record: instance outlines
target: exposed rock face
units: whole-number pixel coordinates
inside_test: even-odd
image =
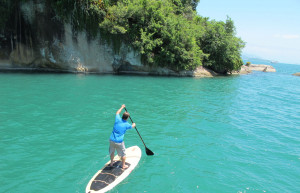
[[[20,65],[27,65],[33,63],[36,58],[35,54],[32,47],[28,47],[25,45],[21,43],[17,43],[15,49],[14,48],[10,54],[10,59],[12,63]]]
[[[276,72],[276,70],[273,66],[269,65],[259,64],[251,64],[248,66],[250,70],[255,71],[270,72]]]
[[[295,76],[300,76],[300,72],[296,73],[292,74]]]
[[[116,68],[126,62],[135,64],[136,65],[141,65],[140,60],[140,56],[134,52],[131,48],[127,48],[126,45],[121,45],[121,51],[116,54],[111,46],[105,43],[100,41],[100,34],[96,39],[92,40],[88,40],[86,32],[81,32],[77,34],[76,40],[73,39],[71,25],[67,24],[64,24],[64,35],[65,39],[62,41],[56,40],[53,45],[54,47],[53,51],[56,52],[54,60],[59,64],[66,64],[66,65],[70,71],[88,72],[107,73],[113,73]]]

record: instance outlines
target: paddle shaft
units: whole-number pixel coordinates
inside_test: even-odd
[[[146,146],[138,130],[137,131],[137,127],[135,127],[135,128],[137,132],[145,147],[146,147]],[[134,123],[131,117],[129,116],[130,119],[132,123]],[[128,112],[126,108],[125,106],[125,111]]]

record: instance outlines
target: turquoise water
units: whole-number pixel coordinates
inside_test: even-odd
[[[216,192],[220,193],[283,192],[299,192],[300,188],[300,77],[290,75],[300,71],[300,65],[274,64],[277,73],[254,72],[250,75],[227,77],[205,78],[147,77],[133,76],[92,75],[72,74],[44,74],[0,73],[0,192],[58,192],[62,193],[83,192],[90,178],[109,160],[108,151],[108,140],[114,121],[115,113],[124,102],[148,148],[154,152],[156,156],[150,157],[146,155],[142,143],[135,130],[128,131],[125,137],[126,147],[137,145],[142,148],[143,154],[138,167],[120,184],[110,192]]]

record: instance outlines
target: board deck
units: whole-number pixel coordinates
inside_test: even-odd
[[[141,157],[141,149],[137,146],[133,146],[126,149],[126,162],[125,164],[129,167],[123,170],[122,167],[121,169],[122,163],[119,156],[117,154],[114,158],[114,163],[112,168],[110,165],[110,161],[107,162],[102,169],[99,170],[93,177],[88,184],[86,188],[86,193],[100,193],[105,192],[110,190],[126,178],[136,166],[138,163]]]

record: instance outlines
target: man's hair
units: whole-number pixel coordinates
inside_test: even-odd
[[[124,112],[122,118],[123,120],[127,120],[130,115],[128,112]]]

